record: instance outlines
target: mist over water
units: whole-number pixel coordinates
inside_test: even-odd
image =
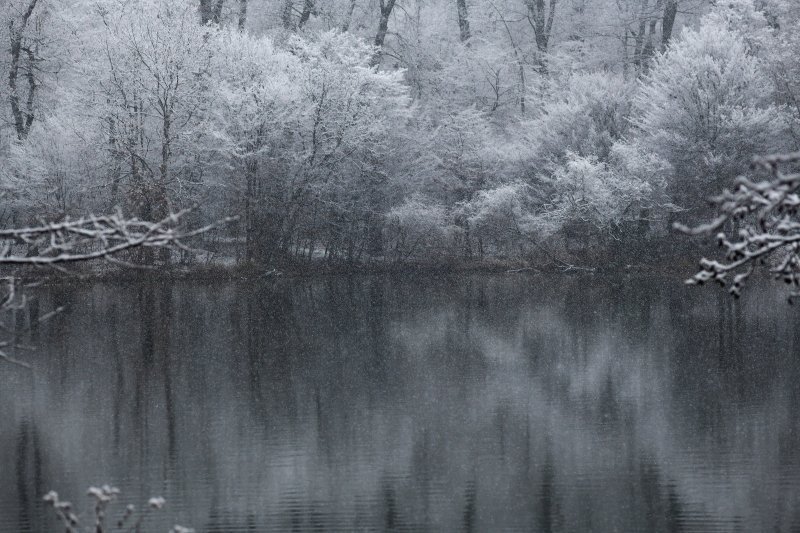
[[[175,523],[205,531],[788,531],[800,527],[800,319],[776,286],[753,284],[739,303],[715,289],[685,288],[679,280],[474,275],[470,276],[336,277],[269,284],[180,282],[93,284],[40,288],[36,296],[41,314],[63,304],[65,312],[36,328],[26,343],[39,348],[17,355],[31,361],[36,371],[0,366],[0,532],[58,531],[40,498],[51,488],[90,515],[86,488],[107,482],[121,488],[123,503],[144,504],[150,496],[163,495],[168,505],[146,521],[148,531],[166,531]]]

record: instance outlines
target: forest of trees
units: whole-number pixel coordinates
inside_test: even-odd
[[[316,259],[334,262],[440,262],[518,259],[642,260],[644,250],[665,249],[674,220],[692,224],[709,217],[706,198],[731,185],[755,155],[798,150],[800,143],[800,6],[795,0],[246,0],[10,0],[2,6],[0,76],[0,227],[16,227],[121,209],[126,216],[155,221],[189,206],[199,206],[186,217],[198,226],[236,214],[240,219],[209,236],[206,246],[231,259],[265,264]]]

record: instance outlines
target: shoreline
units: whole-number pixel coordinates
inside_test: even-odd
[[[534,265],[519,261],[486,261],[439,263],[383,263],[361,264],[291,263],[266,266],[251,264],[223,265],[177,265],[144,267],[75,268],[64,271],[38,268],[20,268],[4,270],[0,275],[17,277],[32,282],[70,281],[85,282],[142,281],[147,279],[165,281],[214,281],[300,279],[310,279],[347,276],[393,275],[401,276],[412,275],[430,276],[476,274],[592,276],[623,275],[649,275],[688,278],[697,271],[698,265],[684,258],[666,264],[636,263],[621,265],[580,265],[547,263]]]

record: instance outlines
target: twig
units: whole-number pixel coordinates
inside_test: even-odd
[[[771,179],[760,181],[754,181],[744,176],[737,178],[734,191],[727,190],[711,200],[722,213],[708,223],[693,227],[675,223],[675,229],[689,235],[709,235],[715,232],[718,245],[725,251],[723,261],[702,258],[700,262],[701,270],[686,283],[700,285],[711,280],[727,287],[729,274],[734,274],[728,291],[737,298],[756,265],[765,264],[769,258],[782,254],[770,271],[776,278],[781,279],[793,287],[789,298],[800,296],[800,222],[797,217],[800,206],[800,173],[782,173],[779,166],[800,162],[800,152],[754,158],[752,167],[768,170]],[[739,228],[735,235],[729,236],[724,227]]]

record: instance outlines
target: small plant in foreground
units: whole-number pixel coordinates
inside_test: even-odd
[[[107,485],[100,487],[89,487],[87,495],[94,499],[94,523],[92,528],[82,526],[78,517],[75,513],[70,502],[60,500],[58,493],[52,490],[42,498],[53,508],[59,520],[66,528],[66,533],[79,533],[83,531],[92,531],[96,533],[102,533],[116,531],[126,531],[130,533],[140,533],[144,519],[153,511],[162,509],[167,501],[162,497],[152,497],[145,508],[137,513],[135,505],[127,505],[125,509],[116,522],[111,522],[107,526],[107,517],[110,506],[118,497],[120,493],[118,488]],[[193,533],[194,530],[177,525],[170,529],[170,533]]]

